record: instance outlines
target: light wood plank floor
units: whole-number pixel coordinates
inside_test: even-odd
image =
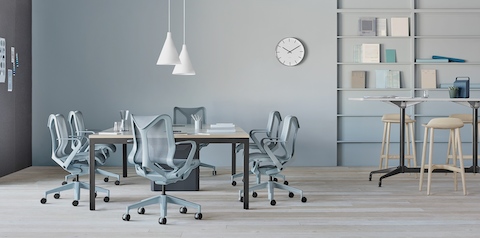
[[[111,202],[103,203],[103,195],[99,194],[96,211],[89,211],[88,192],[82,192],[79,207],[72,207],[73,192],[64,192],[58,200],[49,195],[47,204],[39,203],[44,191],[60,185],[65,172],[58,167],[31,167],[10,175],[0,178],[0,237],[196,237],[391,237],[478,237],[480,230],[480,175],[467,174],[468,195],[463,197],[462,190],[454,191],[452,175],[434,174],[431,196],[427,196],[425,191],[418,191],[418,180],[414,174],[402,174],[383,180],[383,187],[378,187],[379,175],[375,175],[372,181],[368,181],[368,173],[375,168],[353,167],[290,167],[285,172],[290,185],[301,188],[308,199],[307,203],[301,203],[299,197],[289,198],[286,192],[280,191],[276,193],[277,206],[270,206],[265,191],[258,191],[259,196],[251,199],[249,210],[244,210],[237,197],[241,182],[234,188],[230,183],[229,168],[219,168],[217,176],[211,176],[211,170],[203,169],[201,173],[201,192],[170,192],[170,194],[201,204],[204,218],[196,221],[191,210],[186,214],[178,214],[178,206],[169,206],[168,225],[158,225],[158,207],[148,206],[144,216],[131,211],[131,219],[128,223],[121,219],[127,205],[154,195],[147,180],[138,176],[130,169],[128,178],[122,178],[122,185],[116,186],[111,182],[105,184],[99,175],[97,184],[111,190]],[[105,168],[118,173],[121,168]]]

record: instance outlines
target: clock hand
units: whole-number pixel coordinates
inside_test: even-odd
[[[300,47],[300,45],[296,47],[290,51],[290,54],[292,50],[293,51],[298,48]]]
[[[291,50],[289,50],[282,46],[282,48],[286,50],[288,52],[286,53],[291,53]]]

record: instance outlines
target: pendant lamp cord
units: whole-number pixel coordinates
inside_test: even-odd
[[[183,29],[183,41],[185,45],[185,38],[186,40],[185,33],[186,32],[185,27],[186,23],[184,22],[186,22],[185,18],[186,20],[185,14],[186,10],[185,9],[185,0],[183,0],[183,26],[184,24]]]
[[[170,0],[168,0],[168,32],[170,32]]]

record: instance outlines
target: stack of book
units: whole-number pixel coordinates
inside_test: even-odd
[[[211,124],[209,129],[207,129],[207,133],[232,133],[236,132],[235,125],[236,124],[230,123],[218,123],[214,124]]]

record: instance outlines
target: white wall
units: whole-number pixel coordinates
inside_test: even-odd
[[[119,119],[119,109],[129,109],[135,114],[171,114],[173,106],[206,106],[209,122],[234,122],[246,130],[265,127],[268,111],[278,110],[285,116],[289,114],[296,115],[300,122],[296,165],[309,166],[333,166],[337,164],[336,143],[336,1],[298,0],[207,0],[187,1],[187,45],[197,76],[171,76],[172,66],[156,66],[155,62],[165,39],[167,28],[167,0],[41,0],[33,3],[33,165],[53,165],[50,156],[50,140],[46,123],[49,113],[60,113],[67,114],[69,110],[82,110],[88,128],[97,129],[111,127],[114,121]],[[275,44],[281,39],[289,36],[298,37],[304,42],[308,51],[305,61],[296,67],[282,66],[274,56]],[[225,167],[230,164],[230,145],[212,145],[201,151],[203,161]],[[182,1],[172,0],[171,30],[179,52],[182,44]],[[109,165],[120,165],[120,159],[111,159]]]

